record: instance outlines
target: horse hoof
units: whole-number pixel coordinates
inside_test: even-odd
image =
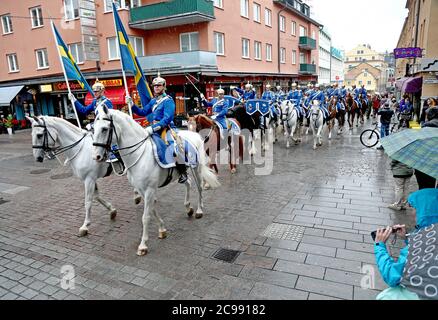
[[[196,213],[195,216],[196,219],[201,219],[203,217],[203,213]]]
[[[83,237],[87,235],[88,233],[88,229],[84,228],[80,228],[79,231],[79,237]]]
[[[113,209],[110,213],[110,219],[113,220],[116,218],[117,214],[117,210],[115,209]]]
[[[191,217],[192,217],[194,213],[194,209],[192,208],[191,207],[187,213],[188,216]]]
[[[167,230],[163,230],[165,231],[159,231],[159,235],[158,237],[159,239],[163,239],[167,238]]]
[[[137,251],[137,255],[140,256],[144,256],[148,253],[148,249],[146,248],[142,248],[144,249],[138,249]]]
[[[140,204],[141,200],[141,197],[140,196],[135,198],[134,197],[134,201],[135,205],[136,205]]]
[[[231,174],[235,174],[237,171],[234,167],[231,171]]]

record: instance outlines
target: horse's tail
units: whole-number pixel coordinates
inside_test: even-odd
[[[200,173],[201,179],[205,182],[209,184],[210,188],[214,189],[219,187],[220,183],[217,176],[213,170],[208,167],[208,162],[207,155],[204,148],[204,144],[202,142],[199,146],[199,157],[200,157],[199,161]]]

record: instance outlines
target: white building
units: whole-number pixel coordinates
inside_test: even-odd
[[[344,81],[344,55],[342,51],[336,48],[332,47],[331,50],[331,83],[337,83],[340,85],[342,85]]]
[[[323,85],[330,84],[331,72],[331,37],[325,28],[319,31],[319,75],[318,82]]]

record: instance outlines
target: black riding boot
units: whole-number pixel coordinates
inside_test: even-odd
[[[187,180],[188,179],[187,174],[187,168],[185,164],[176,164],[176,168],[178,172],[180,175],[178,182],[181,183],[185,183]]]

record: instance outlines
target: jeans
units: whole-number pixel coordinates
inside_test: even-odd
[[[406,207],[408,194],[409,189],[409,185],[410,177],[405,177],[407,178],[394,178],[395,180],[395,204],[402,207]]]
[[[381,123],[381,129],[380,133],[381,137],[382,138],[389,135],[389,128],[390,124],[389,123],[387,124]]]

